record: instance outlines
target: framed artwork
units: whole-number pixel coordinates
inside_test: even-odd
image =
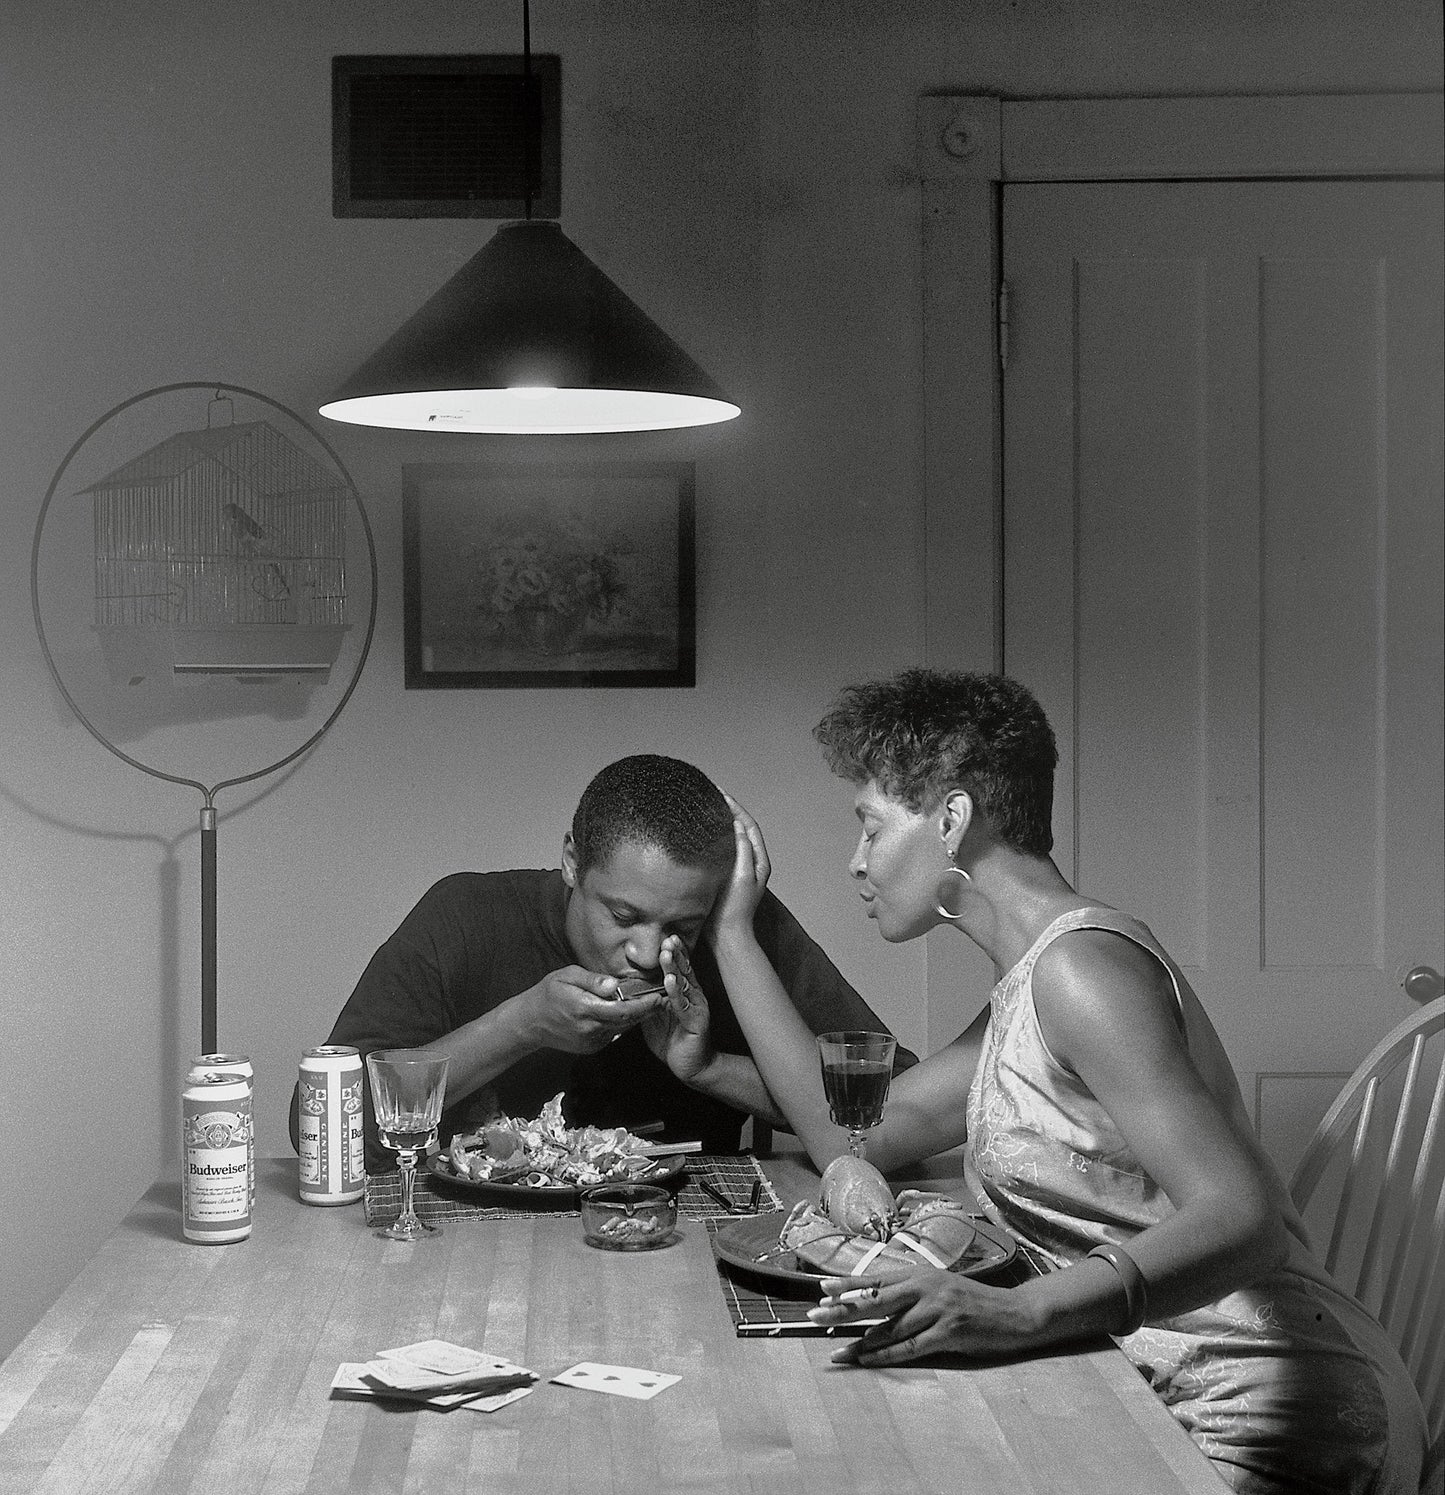
[[[662,461],[621,463],[421,464],[403,466],[405,685],[407,689],[574,686],[693,686],[695,682],[694,464]]]

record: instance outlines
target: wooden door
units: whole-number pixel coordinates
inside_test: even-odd
[[[1060,734],[1056,858],[1081,890],[1141,915],[1190,973],[1232,1056],[1266,1144],[1287,1170],[1345,1074],[1411,1006],[1398,984],[1411,965],[1441,966],[1445,934],[1445,813],[1442,809],[1442,189],[1438,182],[1226,182],[1004,185],[1001,264],[1008,289],[1008,358],[1004,374],[1003,667],[1036,688]]]

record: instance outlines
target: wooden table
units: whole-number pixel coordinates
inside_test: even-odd
[[[414,1246],[384,1242],[365,1229],[360,1206],[316,1209],[297,1200],[295,1159],[263,1162],[253,1237],[230,1247],[188,1244],[180,1236],[178,1185],[153,1187],[0,1370],[0,1490],[34,1495],[327,1492],[445,1495],[455,1492],[755,1492],[904,1495],[922,1491],[1095,1495],[1217,1495],[1225,1486],[1113,1345],[1007,1365],[867,1371],[831,1366],[829,1338],[738,1339],[722,1300],[704,1226],[687,1223],[680,1245],[654,1253],[614,1254],[586,1248],[575,1216],[451,1223],[441,1239]],[[646,1403],[547,1385],[497,1413],[439,1412],[328,1398],[334,1369],[385,1347],[434,1336],[476,1346],[550,1376],[583,1359],[675,1372],[682,1380]],[[781,1193],[795,1195],[811,1182],[797,1162],[770,1163]]]

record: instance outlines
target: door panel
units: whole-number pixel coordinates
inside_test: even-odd
[[[1055,821],[1058,862],[1084,892],[1140,914],[1192,974],[1284,1167],[1315,1117],[1322,1086],[1289,1078],[1345,1072],[1411,1007],[1398,985],[1409,965],[1437,962],[1445,942],[1441,425],[1442,192],[1439,183],[1245,183],[1005,185],[1002,264],[1010,289],[1010,356],[1004,383],[1004,667],[1036,688],[1060,735],[1061,764]]]

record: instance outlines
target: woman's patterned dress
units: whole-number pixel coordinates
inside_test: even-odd
[[[1415,1388],[1385,1332],[1357,1302],[1336,1287],[1308,1250],[1306,1231],[1274,1169],[1264,1162],[1292,1237],[1286,1266],[1216,1302],[1172,1318],[1156,1320],[1118,1342],[1234,1490],[1247,1495],[1417,1495],[1425,1422]],[[968,1148],[982,1203],[991,1216],[1058,1266],[1073,1264],[1102,1242],[1126,1246],[1133,1235],[1170,1214],[1174,1206],[1133,1156],[1104,1106],[1049,1051],[1038,1022],[1031,985],[1036,961],[1049,943],[1078,929],[1112,930],[1154,954],[1171,974],[1191,1055],[1253,1155],[1260,1158],[1231,1068],[1196,996],[1145,925],[1110,908],[1072,910],[1054,921],[992,992],[990,1021],[968,1104]]]

